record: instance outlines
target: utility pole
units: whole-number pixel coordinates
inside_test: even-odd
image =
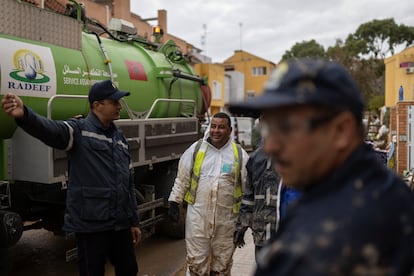
[[[240,32],[240,50],[242,50],[242,29],[243,23],[241,22],[239,22]]]
[[[206,47],[207,31],[207,24],[204,23],[202,26],[203,30],[203,34],[201,36],[201,44],[202,48],[204,51],[204,55],[206,55]]]

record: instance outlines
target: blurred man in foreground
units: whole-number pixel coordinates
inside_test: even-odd
[[[263,95],[248,101],[230,105],[230,112],[257,115],[261,113],[264,122],[262,131],[265,138],[265,151],[272,159],[275,169],[279,173],[286,184],[303,190],[303,194],[294,208],[288,213],[273,242],[262,250],[259,259],[256,275],[409,275],[414,267],[414,196],[405,183],[380,163],[374,152],[363,140],[362,114],[364,109],[364,103],[360,91],[346,70],[337,64],[323,60],[306,59],[293,61],[289,64],[281,63],[269,79]]]

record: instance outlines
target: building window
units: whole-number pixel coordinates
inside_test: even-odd
[[[255,76],[263,76],[267,75],[267,68],[263,66],[264,67],[253,67],[252,70],[252,75]]]
[[[253,90],[248,90],[247,93],[247,98],[254,98],[255,96],[255,91]]]
[[[212,83],[212,99],[215,100],[222,100],[222,87],[221,83],[215,80],[213,80]]]

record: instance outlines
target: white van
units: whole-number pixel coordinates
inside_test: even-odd
[[[232,124],[233,130],[233,135],[235,142],[240,144],[246,151],[251,151],[253,150],[252,143],[252,132],[254,124],[254,119],[250,117],[231,117]]]

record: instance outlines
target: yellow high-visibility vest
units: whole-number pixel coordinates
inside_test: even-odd
[[[200,140],[196,146],[193,159],[193,166],[190,181],[190,186],[185,195],[184,199],[188,204],[192,205],[195,203],[196,193],[198,185],[200,174],[201,168],[208,146],[207,142]],[[234,199],[232,208],[234,213],[238,213],[241,205],[242,193],[243,195],[241,180],[241,176],[242,154],[241,149],[239,145],[232,141],[232,146],[234,154],[235,168],[234,190],[233,197]]]

